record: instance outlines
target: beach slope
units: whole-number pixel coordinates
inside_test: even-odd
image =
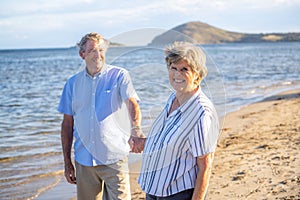
[[[236,112],[228,114],[223,120],[222,133],[215,157],[208,197],[207,199],[276,199],[300,199],[300,160],[299,156],[300,148],[300,90],[294,90],[270,97],[260,102],[248,106]]]

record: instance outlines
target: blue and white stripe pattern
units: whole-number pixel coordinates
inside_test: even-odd
[[[194,188],[198,170],[196,162],[196,157],[215,151],[216,146],[219,133],[219,126],[217,113],[213,105],[203,92],[199,89],[192,97],[168,116],[168,112],[175,97],[174,92],[170,97],[164,109],[157,118],[153,124],[147,139],[143,155],[143,162],[140,176],[138,181],[144,191],[149,194],[157,196],[169,196],[188,189]]]

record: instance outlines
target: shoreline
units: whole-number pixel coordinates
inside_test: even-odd
[[[265,100],[274,96],[276,96],[283,93],[287,93],[287,92],[300,90],[300,83],[294,83],[290,82],[288,83],[289,87],[278,87],[278,88],[273,90],[273,89],[266,94],[268,95],[263,95],[252,102],[249,102],[236,107],[227,107],[226,105],[225,114],[219,116],[221,120],[219,121],[222,121],[225,116],[232,113],[237,112],[242,109],[247,107],[253,104],[255,104]]]
[[[226,114],[221,121],[221,132],[215,156],[207,199],[209,200],[218,199],[295,199],[300,198],[300,171],[300,160],[299,156],[300,144],[300,89],[293,88],[283,92],[271,95],[261,101],[244,106],[237,110]],[[76,199],[76,187],[65,182],[64,177],[59,184],[41,194],[37,199],[51,199],[58,197],[61,199]],[[141,190],[137,183],[139,162],[130,166],[132,172],[130,176],[132,199],[145,199],[145,194]]]

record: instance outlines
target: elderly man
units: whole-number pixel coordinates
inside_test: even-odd
[[[141,114],[138,102],[139,99],[135,91],[128,72],[124,69],[119,67],[109,65],[105,63],[105,54],[109,43],[98,33],[89,33],[83,37],[78,44],[80,57],[83,59],[86,65],[85,69],[69,78],[66,83],[63,90],[59,106],[58,111],[64,114],[61,130],[61,136],[65,167],[65,175],[68,182],[72,184],[77,184],[77,197],[79,200],[98,199],[130,199],[130,192],[127,155],[130,150],[137,153],[142,151],[145,139],[140,127],[141,121]],[[76,172],[73,164],[71,160],[71,149],[73,141],[73,135],[75,139],[74,147]],[[131,134],[127,134],[126,124],[124,124],[124,116],[129,116],[128,125],[129,129],[131,124]],[[124,107],[128,115],[122,115],[124,111]]]

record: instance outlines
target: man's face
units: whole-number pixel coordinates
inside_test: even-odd
[[[85,60],[88,71],[92,72],[96,72],[96,73],[100,71],[104,64],[105,59],[105,55],[104,51],[98,43],[92,40],[88,40],[86,44],[86,47],[84,52],[80,52],[80,56]]]

